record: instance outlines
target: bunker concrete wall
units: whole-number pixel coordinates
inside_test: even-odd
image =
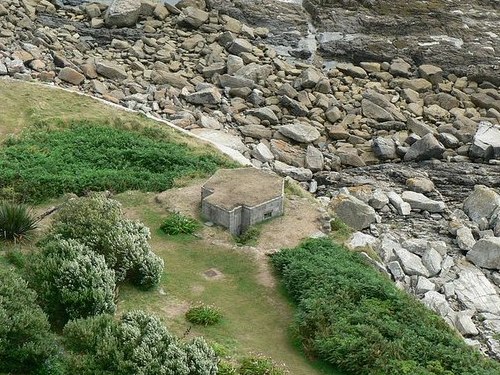
[[[243,209],[241,206],[237,208],[230,212],[230,223],[228,228],[229,228],[230,233],[237,236],[241,234],[242,230],[242,213]]]
[[[264,203],[258,206],[253,207],[249,209],[248,219],[242,220],[242,224],[248,225],[246,227],[242,226],[245,229],[255,224],[272,217],[280,216],[283,212],[283,197],[278,197],[270,201]]]
[[[206,202],[207,201],[202,201],[202,216],[205,217],[216,224],[230,229],[231,217],[231,213],[223,209],[211,204]]]

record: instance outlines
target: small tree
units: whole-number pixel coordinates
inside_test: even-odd
[[[19,275],[13,271],[1,268],[0,273],[0,362],[2,372],[23,373],[31,373],[43,367],[44,363],[55,353],[55,343],[53,335],[49,331],[49,325],[47,317],[40,307],[36,302],[36,294]]]
[[[35,255],[33,260],[28,267],[31,286],[38,291],[41,304],[54,322],[65,323],[68,319],[72,319],[107,313],[115,312],[114,296],[115,282],[114,271],[109,269],[105,262],[104,257],[91,251],[84,245],[75,240],[54,239],[44,245],[39,254]]]

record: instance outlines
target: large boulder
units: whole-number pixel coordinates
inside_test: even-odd
[[[364,202],[353,196],[348,194],[339,194],[331,200],[329,206],[338,218],[355,230],[361,230],[368,227],[376,221],[377,216],[375,210]]]
[[[187,6],[189,7],[184,8],[178,18],[179,24],[187,26],[193,28],[197,28],[206,22],[209,18],[209,13],[197,8],[191,6]]]
[[[500,238],[496,237],[488,237],[478,240],[474,245],[470,251],[466,255],[467,259],[473,263],[477,266],[490,269],[500,269]]]
[[[500,126],[487,122],[480,122],[477,130],[474,136],[472,145],[470,149],[470,156],[473,158],[483,159],[483,160],[487,161],[491,159],[500,159]]]
[[[134,26],[137,22],[138,18],[140,14],[141,6],[141,0],[114,0],[108,8],[105,15],[105,24],[109,27],[115,26],[118,27],[129,27]]]
[[[185,100],[190,103],[194,104],[207,105],[213,105],[218,104],[222,101],[222,97],[218,89],[214,87],[208,87],[192,93],[185,95]]]
[[[123,67],[116,64],[116,63],[108,61],[97,61],[96,64],[96,69],[97,73],[106,78],[114,80],[118,80],[120,81],[125,79],[128,77],[127,73]]]
[[[415,275],[429,277],[430,275],[429,271],[424,265],[420,257],[414,254],[403,248],[395,248],[394,252],[406,274],[410,276]]]
[[[434,134],[427,134],[419,140],[412,144],[408,151],[404,157],[404,161],[419,161],[426,160],[434,158],[441,158],[446,148],[434,137]]]
[[[412,191],[404,191],[402,194],[402,199],[406,202],[410,204],[413,209],[419,209],[427,211],[433,213],[438,213],[443,211],[445,207],[445,203],[441,201],[436,201],[431,199],[420,193]]]
[[[283,125],[278,128],[278,131],[283,135],[298,142],[303,143],[308,143],[313,142],[319,138],[320,134],[318,130],[312,126],[307,124],[301,123],[295,123],[293,124]]]
[[[465,199],[463,206],[464,211],[469,217],[473,221],[479,225],[482,221],[489,221],[495,211],[500,205],[500,195],[495,192],[496,191],[483,185],[476,185],[473,192]]]
[[[494,286],[487,278],[482,271],[471,265],[460,267],[457,273],[459,276],[453,283],[458,301],[462,303],[466,308],[475,310],[479,312],[485,312],[500,315],[500,297],[497,293]]]

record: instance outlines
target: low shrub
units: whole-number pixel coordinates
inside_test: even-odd
[[[223,317],[220,311],[214,307],[202,304],[191,308],[186,312],[185,316],[188,321],[193,324],[206,326],[213,325],[220,323]]]
[[[288,373],[284,369],[280,367],[269,358],[264,357],[260,356],[255,356],[242,359],[239,370],[239,374],[244,375],[284,375]]]
[[[248,228],[245,232],[240,235],[235,237],[235,240],[238,245],[255,245],[261,233],[261,230],[260,226],[251,226],[253,227]]]
[[[5,192],[20,198],[25,202],[40,202],[69,192],[82,195],[89,191],[99,191],[110,190],[116,192],[122,192],[128,190],[155,191],[163,191],[172,187],[177,178],[190,177],[202,177],[213,173],[217,168],[231,164],[213,152],[194,149],[172,137],[164,136],[150,129],[123,130],[111,125],[84,121],[73,121],[69,123],[57,123],[52,120],[50,124],[40,123],[33,126],[19,136],[11,138],[0,147],[0,192],[5,188],[14,190]]]
[[[15,203],[6,201],[2,201],[0,204],[0,238],[11,241],[20,241],[30,235],[38,226],[38,220],[34,215],[29,207],[23,204]]]
[[[218,375],[237,375],[238,373],[237,369],[234,366],[234,365],[226,361],[220,361],[218,365]]]
[[[169,235],[192,234],[200,228],[200,224],[196,219],[190,218],[178,213],[173,213],[167,217],[160,227],[163,232]]]
[[[359,254],[352,253],[326,239],[307,240],[297,248],[284,250],[272,256],[272,262],[290,296],[297,305],[297,310],[294,327],[305,349],[311,354],[324,360],[347,373],[373,375],[399,374],[446,375],[460,374],[467,375],[492,375],[500,373],[500,364],[484,357],[477,351],[465,344],[462,338],[452,330],[444,320],[411,296],[397,289],[390,280],[365,263]]]

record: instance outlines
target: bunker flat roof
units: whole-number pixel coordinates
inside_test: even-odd
[[[205,198],[206,201],[214,205],[227,210],[231,210],[239,206],[254,207],[283,195],[283,178],[269,172],[250,167],[251,168],[223,169],[218,170],[202,187],[213,192],[211,195]]]

